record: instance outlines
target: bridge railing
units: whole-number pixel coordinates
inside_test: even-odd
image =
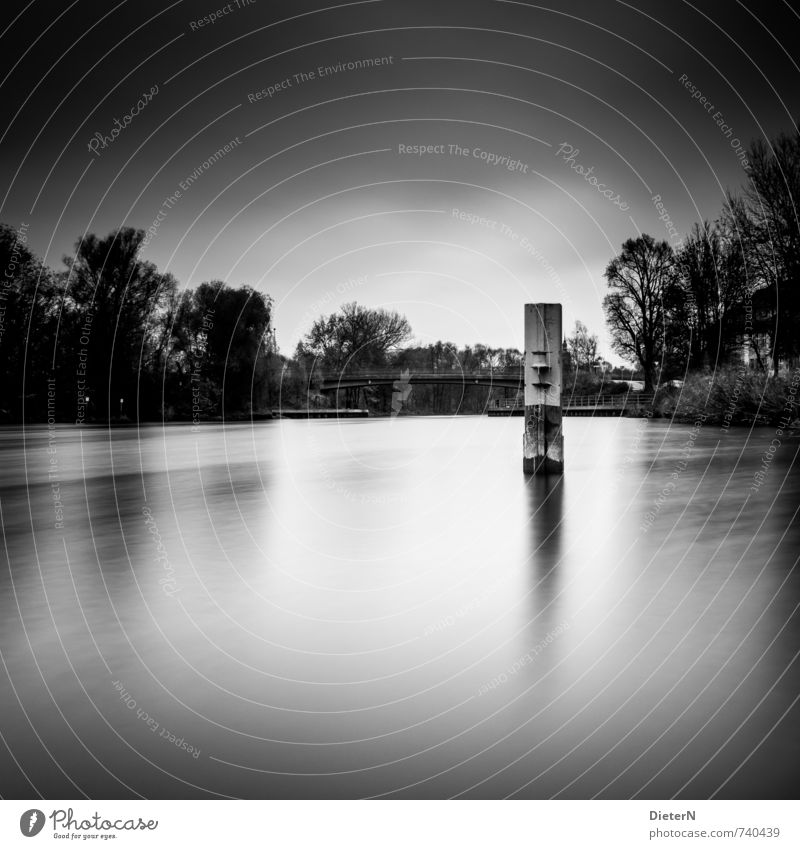
[[[467,380],[478,377],[518,378],[522,380],[523,372],[521,368],[516,367],[508,369],[494,368],[471,369],[465,370],[456,368],[450,369],[441,368],[417,369],[408,369],[412,377],[432,377],[436,376],[451,377],[463,376]],[[400,380],[407,367],[396,367],[391,369],[374,369],[344,370],[335,372],[321,371],[314,371],[314,377],[329,382],[338,380],[365,379],[378,379],[383,380],[391,378]]]
[[[655,395],[651,393],[618,393],[620,394],[576,396],[564,396],[563,401],[563,407],[647,407],[652,405]]]
[[[576,395],[562,394],[562,407],[567,409],[578,408],[610,408],[639,409],[652,407],[655,394],[630,391],[612,394]],[[448,378],[450,382],[460,377],[467,383],[478,379],[517,380],[521,386],[523,379],[523,369],[514,367],[506,369],[497,369],[487,368],[464,371],[457,369],[410,370],[410,377],[419,380],[442,378]],[[335,384],[356,380],[369,381],[402,381],[405,369],[395,367],[391,369],[373,369],[345,370],[338,372],[318,371],[313,375],[324,383]],[[491,405],[496,409],[512,409],[524,406],[522,403],[501,399]]]
[[[562,406],[569,409],[576,408],[621,408],[646,409],[652,406],[654,399],[654,393],[619,393],[619,394],[572,396],[565,395],[562,399]],[[518,409],[524,407],[524,403],[519,401],[499,399],[499,403],[495,405],[495,409]]]

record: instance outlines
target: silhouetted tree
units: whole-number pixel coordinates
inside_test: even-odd
[[[621,253],[608,264],[605,274],[610,291],[604,299],[603,304],[615,351],[629,361],[639,363],[644,374],[645,390],[652,391],[657,384],[665,348],[665,322],[664,297],[672,281],[674,273],[674,257],[672,247],[665,241],[656,242],[652,236],[645,234],[635,239],[629,239],[623,244]]]
[[[782,133],[769,145],[760,140],[750,145],[748,153],[749,162],[748,183],[741,197],[729,196],[725,211],[726,220],[744,255],[752,290],[767,290],[757,299],[762,310],[772,313],[768,328],[772,342],[770,354],[773,369],[777,369],[780,357],[796,359],[800,352],[800,237],[800,133],[796,130],[791,134]]]
[[[148,416],[150,398],[141,398],[139,380],[145,364],[151,361],[150,347],[158,337],[155,327],[159,320],[159,312],[168,302],[177,285],[172,275],[159,273],[155,265],[138,259],[138,251],[145,234],[143,230],[122,228],[101,239],[91,233],[76,243],[75,256],[63,258],[68,270],[66,281],[69,309],[72,314],[72,333],[78,335],[78,365],[85,366],[87,394],[92,398],[92,409],[99,418],[112,418],[118,414],[121,397],[129,416],[136,409],[141,416]],[[151,389],[151,382],[146,380],[144,385]]]
[[[177,315],[180,329],[179,348],[173,349],[173,359],[182,376],[184,401],[199,403],[206,415],[221,415],[253,410],[265,406],[267,401],[268,361],[271,354],[268,342],[272,305],[271,298],[248,287],[230,288],[220,280],[202,284],[182,299]]]
[[[268,407],[271,381],[277,394],[281,364],[270,333],[272,299],[247,287],[230,288],[217,281],[181,292],[171,274],[161,274],[153,263],[139,261],[138,252],[145,232],[125,227],[101,239],[91,233],[76,243],[74,256],[63,259],[67,270],[57,275],[41,264],[28,250],[25,233],[0,224],[0,372],[5,392],[0,407],[0,420],[19,420],[22,415],[38,421],[55,412],[59,420],[115,419],[122,413],[128,418],[188,418],[198,397],[203,411],[218,414]]]
[[[59,364],[54,345],[58,323],[59,297],[56,278],[28,249],[26,228],[15,229],[0,223],[0,373],[4,396],[0,400],[0,421],[20,420],[24,412],[25,418],[41,420],[46,414],[47,379],[56,375]]]
[[[676,255],[675,291],[667,304],[672,320],[669,324],[674,328],[686,326],[691,332],[689,366],[696,369],[724,362],[735,342],[737,328],[732,325],[731,318],[736,308],[744,302],[747,292],[747,284],[742,251],[730,232],[721,222],[696,224]]]

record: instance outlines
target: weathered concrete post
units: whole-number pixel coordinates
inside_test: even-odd
[[[523,437],[523,472],[531,474],[563,474],[563,464],[561,345],[562,341],[562,304],[540,304],[525,304],[524,398],[525,402],[525,429]]]

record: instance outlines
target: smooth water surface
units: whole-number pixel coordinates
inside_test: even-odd
[[[0,725],[8,751],[0,757],[3,796],[119,796],[351,797],[781,797],[796,789],[798,776],[798,509],[797,439],[785,438],[764,463],[774,430],[723,430],[632,419],[566,419],[565,478],[539,481],[521,474],[521,418],[402,418],[108,429],[35,428],[0,430],[0,498],[5,546],[0,574]]]

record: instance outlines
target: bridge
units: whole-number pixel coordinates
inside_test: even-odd
[[[317,375],[320,392],[380,386],[427,384],[452,385],[464,387],[475,385],[497,389],[513,389],[521,393],[524,389],[524,370],[521,366],[513,369],[474,369],[467,371],[456,369],[445,369],[425,371],[413,371],[400,368],[390,369],[373,369],[323,373]],[[575,416],[608,416],[650,410],[655,396],[651,393],[631,392],[610,393],[578,396],[562,390],[561,404],[564,415]],[[486,409],[489,416],[523,415],[525,406],[522,401],[498,399]]]
[[[433,369],[429,371],[413,371],[402,366],[391,370],[340,371],[336,373],[317,373],[315,382],[321,392],[350,391],[372,386],[389,386],[398,393],[415,384],[455,385],[465,388],[470,385],[516,390],[514,401],[501,408],[500,402],[496,402],[493,415],[514,415],[519,409],[525,420],[523,432],[523,471],[528,474],[563,474],[564,466],[562,415],[622,415],[629,410],[642,410],[653,404],[653,397],[629,392],[618,395],[598,395],[579,398],[564,392],[561,357],[562,329],[562,306],[557,303],[524,304],[524,365],[506,369]]]
[[[493,388],[506,388],[522,390],[524,386],[524,372],[522,367],[512,370],[474,369],[466,372],[456,369],[449,370],[413,371],[401,367],[389,370],[358,370],[333,373],[322,372],[315,375],[320,382],[320,392],[387,385],[392,386],[397,382],[404,384],[438,384],[463,386],[478,385]]]
[[[632,392],[601,395],[564,395],[561,400],[563,416],[620,416],[631,413],[640,414],[653,409],[654,393]],[[500,399],[487,409],[487,415],[492,416],[524,415],[525,404]]]

